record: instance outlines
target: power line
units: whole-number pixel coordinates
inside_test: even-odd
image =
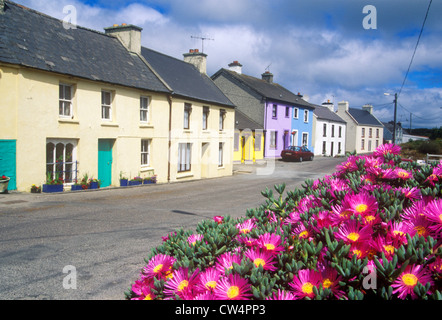
[[[400,91],[399,89],[398,97],[400,95],[405,83],[412,65],[414,58],[415,55],[421,38],[423,31],[428,15],[432,2],[432,0],[430,0],[429,6],[428,6],[426,14],[420,32],[415,48],[413,54],[407,71],[404,79]]]

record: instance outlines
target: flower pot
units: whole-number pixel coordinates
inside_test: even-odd
[[[75,191],[84,190],[83,186],[81,185],[72,185],[71,187],[71,191]]]
[[[144,180],[143,183],[146,184],[152,184],[155,182],[153,180],[147,179],[149,180]]]
[[[58,184],[54,185],[43,184],[43,192],[48,193],[50,193],[63,192],[64,186],[62,184]]]
[[[128,186],[128,179],[120,179],[120,186]]]
[[[129,186],[140,185],[142,184],[142,181],[136,180],[132,180],[130,181],[129,182]]]
[[[99,187],[99,183],[97,182],[90,182],[90,187],[88,188],[93,189],[98,189]]]
[[[0,193],[8,193],[8,184],[10,180],[9,176],[8,178],[7,176],[6,179],[1,179],[1,178],[0,176],[1,181],[0,179]]]

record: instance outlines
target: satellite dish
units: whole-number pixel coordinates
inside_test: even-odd
[[[303,95],[302,99],[308,102],[310,98],[308,95]]]

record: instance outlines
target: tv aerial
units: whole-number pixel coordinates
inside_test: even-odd
[[[201,52],[204,53],[204,41],[209,40],[210,40],[214,41],[215,40],[207,37],[199,36],[191,36],[191,38],[196,39],[202,40],[201,41],[202,45],[202,49]]]

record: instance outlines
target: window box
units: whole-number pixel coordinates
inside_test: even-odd
[[[87,189],[88,188],[84,188],[84,186],[80,184],[73,184],[75,185],[71,185],[71,191],[79,191]]]
[[[43,184],[43,192],[46,193],[52,193],[63,192],[64,188],[63,184]]]
[[[120,185],[121,187],[125,187],[128,186],[128,179],[124,178],[120,179]]]
[[[143,182],[142,178],[138,177],[134,177],[133,179],[129,180],[128,185],[131,186],[137,185],[141,185]]]
[[[144,178],[143,183],[144,184],[155,184],[157,181],[157,177],[158,176],[154,175],[148,178]]]

